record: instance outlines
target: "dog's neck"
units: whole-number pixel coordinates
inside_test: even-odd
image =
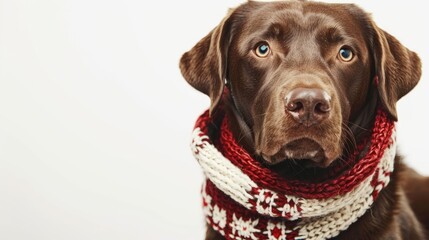
[[[250,153],[254,153],[255,149],[253,137],[253,133],[248,123],[244,120],[242,115],[234,105],[229,101],[225,105],[225,114],[230,120],[230,129],[234,137],[237,141],[246,151]]]
[[[224,111],[224,113],[230,120],[230,129],[238,143],[249,153],[255,153],[255,145],[253,137],[252,127],[248,120],[245,119],[244,113],[241,109],[240,103],[234,98],[232,90],[230,86],[231,85],[227,85],[222,98],[223,104],[222,102],[222,107],[221,111]]]
[[[388,184],[390,174],[393,170],[393,159],[395,155],[394,124],[386,118],[385,114],[379,111],[373,132],[368,154],[341,176],[319,184],[297,181],[287,181],[263,166],[238,145],[229,127],[228,116],[222,120],[222,125],[215,128],[219,131],[219,139],[210,139],[207,134],[211,120],[207,113],[201,117],[197,122],[192,146],[195,156],[201,165],[207,178],[203,191],[203,203],[207,221],[212,227],[228,239],[233,239],[237,237],[245,239],[269,239],[273,236],[281,236],[296,239],[304,238],[311,239],[324,239],[336,236],[366,212],[380,192]],[[326,223],[332,227],[326,229]]]

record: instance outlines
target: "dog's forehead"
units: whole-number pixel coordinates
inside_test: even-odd
[[[245,20],[239,28],[242,36],[252,36],[268,34],[278,34],[282,32],[287,34],[290,31],[299,31],[300,33],[311,32],[313,33],[325,29],[336,29],[341,32],[346,33],[354,37],[360,38],[361,33],[359,24],[358,15],[364,15],[363,11],[353,5],[347,4],[331,4],[315,2],[287,1],[282,2],[249,2],[249,6],[245,6],[241,14],[245,16]]]

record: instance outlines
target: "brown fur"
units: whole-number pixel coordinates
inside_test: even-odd
[[[414,88],[421,76],[421,63],[417,55],[403,46],[392,36],[377,27],[368,14],[353,4],[329,4],[301,1],[287,1],[270,3],[248,2],[231,11],[219,25],[181,58],[180,67],[185,78],[193,87],[209,96],[211,100],[210,113],[215,114],[217,105],[222,101],[231,120],[234,135],[246,150],[265,163],[270,168],[286,177],[317,179],[317,174],[329,170],[329,166],[339,161],[356,147],[356,143],[369,134],[378,104],[382,106],[392,119],[397,119],[396,102]],[[429,209],[425,204],[429,198],[429,191],[419,191],[429,185],[429,179],[423,177],[404,166],[397,157],[396,170],[388,187],[383,190],[371,209],[347,230],[341,233],[336,239],[424,239],[422,227],[416,217],[429,228]],[[326,95],[330,108],[322,120],[310,126],[298,121],[284,106],[295,89],[318,89]],[[351,49],[354,56],[351,61],[342,61],[337,52],[345,47]],[[261,43],[269,45],[270,51],[266,57],[259,56],[255,50]],[[222,239],[222,237],[209,228],[206,239]],[[229,91],[223,98],[225,78]],[[407,190],[404,195],[404,185]]]

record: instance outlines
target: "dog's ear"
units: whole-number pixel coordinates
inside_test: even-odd
[[[231,40],[231,30],[233,10],[230,10],[226,17],[221,22],[221,23],[206,36],[202,39],[189,51],[182,55],[180,62],[180,67],[182,74],[189,84],[201,92],[209,96],[211,101],[210,112],[211,113],[221,99],[225,83],[224,81],[226,73],[228,48]]]
[[[420,59],[417,54],[409,50],[405,47],[395,38],[388,33],[377,27],[374,22],[372,22],[373,34],[373,50],[375,65],[375,82],[377,85],[379,95],[382,105],[393,120],[397,120],[396,102],[402,97],[412,90],[416,86],[420,79],[421,75],[421,64]]]

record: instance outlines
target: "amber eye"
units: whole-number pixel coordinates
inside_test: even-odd
[[[264,58],[268,56],[270,52],[270,48],[268,44],[268,43],[263,42],[265,43],[262,43],[258,44],[255,50],[256,55],[261,58]]]
[[[341,60],[345,62],[349,62],[353,59],[354,55],[351,49],[350,49],[346,47],[342,47],[339,52],[339,56]]]

